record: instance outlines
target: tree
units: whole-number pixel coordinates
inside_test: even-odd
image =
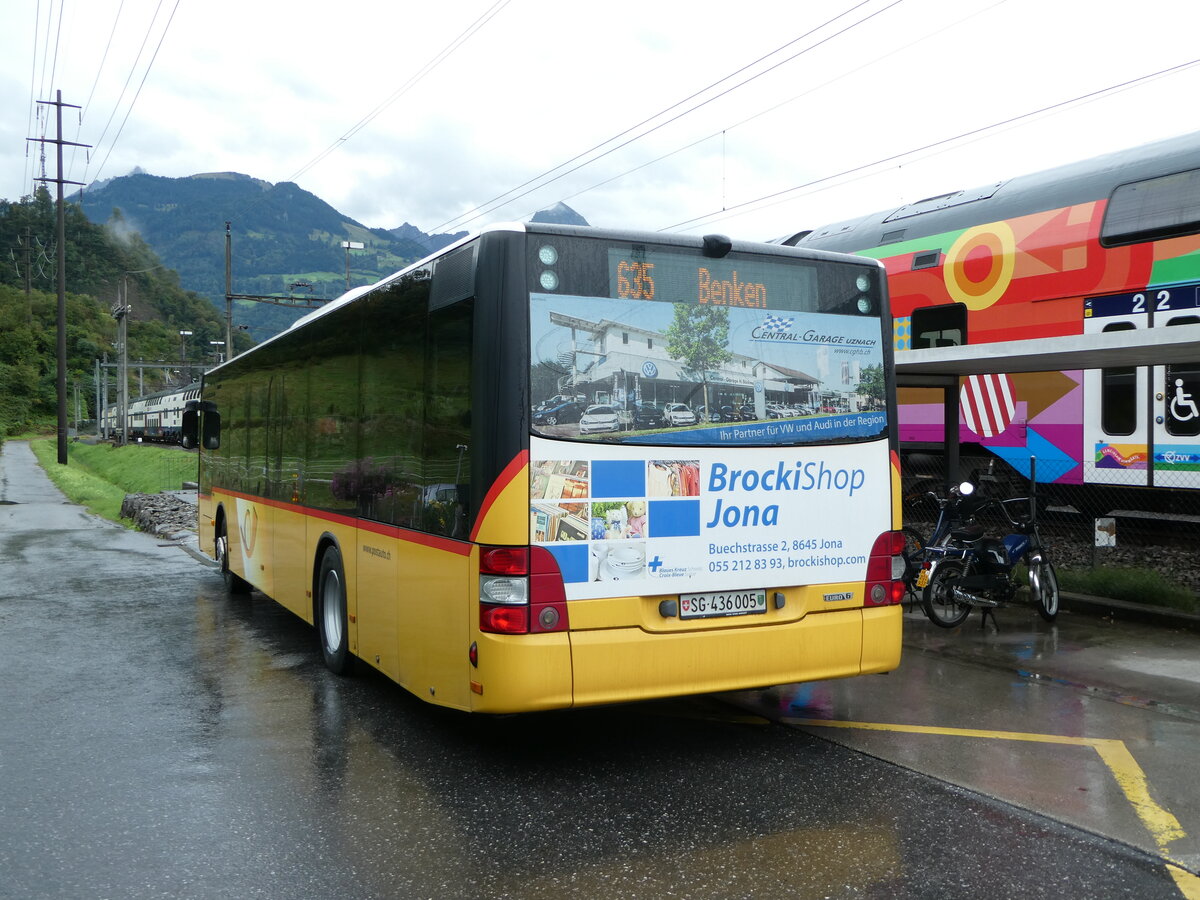
[[[674,322],[666,329],[667,350],[671,357],[684,363],[687,368],[693,370],[702,384],[705,410],[711,414],[711,409],[707,389],[710,372],[731,359],[733,355],[728,349],[729,320],[727,308],[678,303],[674,309]]]
[[[884,405],[885,393],[885,384],[884,373],[882,364],[863,367],[860,373],[859,394],[867,398],[874,409],[882,409]]]

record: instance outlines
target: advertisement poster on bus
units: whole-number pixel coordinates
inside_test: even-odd
[[[754,446],[863,439],[887,433],[881,327],[878,316],[834,315],[783,309],[734,307],[532,293],[531,298],[531,391],[533,431],[541,436],[611,443]]]
[[[882,440],[834,446],[792,447],[693,448],[598,445],[532,438],[530,452],[530,540],[553,553],[563,574],[568,599],[768,588],[803,583],[858,581],[864,578],[869,551],[877,535],[862,527],[865,522],[890,522],[889,446]]]

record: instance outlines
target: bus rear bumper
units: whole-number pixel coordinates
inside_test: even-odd
[[[890,671],[900,664],[902,609],[898,606],[842,610],[811,614],[793,623],[775,623],[769,626],[654,635],[633,627],[571,633],[574,705],[581,706],[689,694],[756,688],[780,684],[837,678]]]

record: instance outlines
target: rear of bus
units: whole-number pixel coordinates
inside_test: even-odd
[[[488,491],[473,530],[479,569],[479,615],[470,646],[473,710],[496,712],[626,701],[885,672],[899,664],[901,638],[899,505],[890,329],[883,271],[874,261],[770,245],[530,225],[508,255],[508,294],[521,313],[509,310],[496,338],[523,355],[529,378],[522,430],[528,441]]]

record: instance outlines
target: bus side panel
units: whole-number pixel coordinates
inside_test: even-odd
[[[386,538],[365,528],[358,528],[357,539],[350,549],[357,557],[356,602],[356,626],[352,632],[357,634],[358,640],[354,650],[357,656],[395,681],[400,681],[398,632],[397,627],[397,595],[398,549],[394,538]]]
[[[860,674],[866,674],[890,672],[900,665],[902,640],[902,607],[898,605],[884,607],[868,608],[862,609],[863,625],[863,647]]]
[[[799,621],[762,628],[728,629],[669,634],[651,634],[634,627],[571,633],[575,675],[575,706],[679,695],[743,689],[796,682],[853,676],[863,673],[864,656],[870,654],[871,671],[881,671],[889,653],[885,646],[890,639],[895,645],[890,652],[898,664],[900,606],[886,609],[881,617],[871,616],[869,639],[864,636],[864,609],[854,609],[808,615]]]
[[[230,517],[229,526],[231,567],[252,585],[269,596],[275,597],[273,578],[273,549],[274,511],[271,505],[237,496],[225,507]]]
[[[211,558],[215,558],[215,521],[216,505],[212,492],[198,491],[198,547],[201,552]]]
[[[395,605],[400,653],[397,681],[425,701],[461,709],[471,708],[469,647],[470,611],[477,608],[473,599],[477,594],[477,563],[469,545],[464,543],[450,549],[402,539],[397,542],[399,563],[391,593],[392,601]]]
[[[472,712],[503,713],[567,708],[578,703],[573,699],[572,639],[564,632],[521,635],[505,635],[482,633],[475,629],[474,639],[478,646],[478,668],[470,671],[480,693],[471,694]],[[631,695],[612,698],[619,701],[634,699]]]
[[[305,546],[308,517],[298,510],[276,505],[272,510],[273,599],[310,624],[313,622],[311,597],[312,573],[307,561],[311,558],[305,554]]]

